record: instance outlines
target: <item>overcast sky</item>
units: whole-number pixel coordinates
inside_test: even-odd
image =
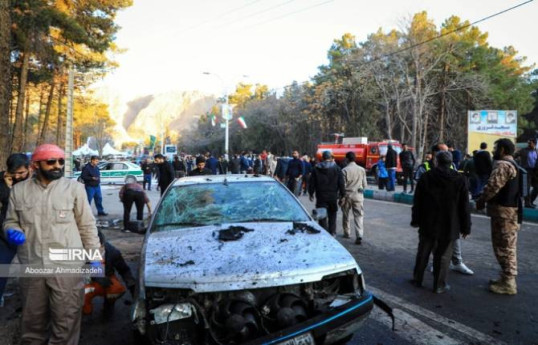
[[[266,84],[276,89],[295,81],[305,81],[316,74],[318,66],[327,63],[326,54],[333,41],[348,32],[356,36],[360,42],[381,26],[385,31],[401,27],[403,20],[424,9],[438,26],[452,14],[466,20],[474,21],[516,5],[526,0],[395,0],[373,1],[347,0],[134,0],[134,5],[121,13],[117,19],[122,28],[117,37],[117,45],[128,50],[116,58],[121,66],[100,84],[117,93],[126,101],[136,96],[179,90],[196,90],[217,94],[232,90],[237,81]],[[501,48],[508,45],[514,46],[521,56],[526,56],[528,64],[538,63],[538,46],[533,28],[538,12],[538,2],[535,1],[479,24],[481,30],[489,33],[489,45]],[[203,75],[210,71],[214,75]]]

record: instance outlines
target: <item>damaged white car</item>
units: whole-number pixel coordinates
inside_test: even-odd
[[[138,295],[133,310],[132,320],[138,331],[155,344],[278,344],[301,345],[342,343],[350,339],[373,308],[373,297],[366,289],[361,270],[352,256],[342,245],[319,226],[298,201],[281,183],[267,177],[228,175],[190,177],[177,180],[163,196],[151,221],[142,247]]]

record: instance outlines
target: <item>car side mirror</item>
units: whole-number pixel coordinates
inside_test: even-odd
[[[317,208],[312,210],[312,216],[314,220],[318,221],[324,219],[328,217],[327,210],[326,208]]]

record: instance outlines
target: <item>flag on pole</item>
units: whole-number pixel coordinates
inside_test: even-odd
[[[237,121],[238,121],[239,125],[244,129],[248,128],[247,127],[247,125],[243,117],[239,117]]]

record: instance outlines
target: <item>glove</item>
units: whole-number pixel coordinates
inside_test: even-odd
[[[25,234],[21,231],[14,229],[8,229],[7,232],[7,239],[10,244],[15,245],[20,245],[24,243],[26,239]]]

